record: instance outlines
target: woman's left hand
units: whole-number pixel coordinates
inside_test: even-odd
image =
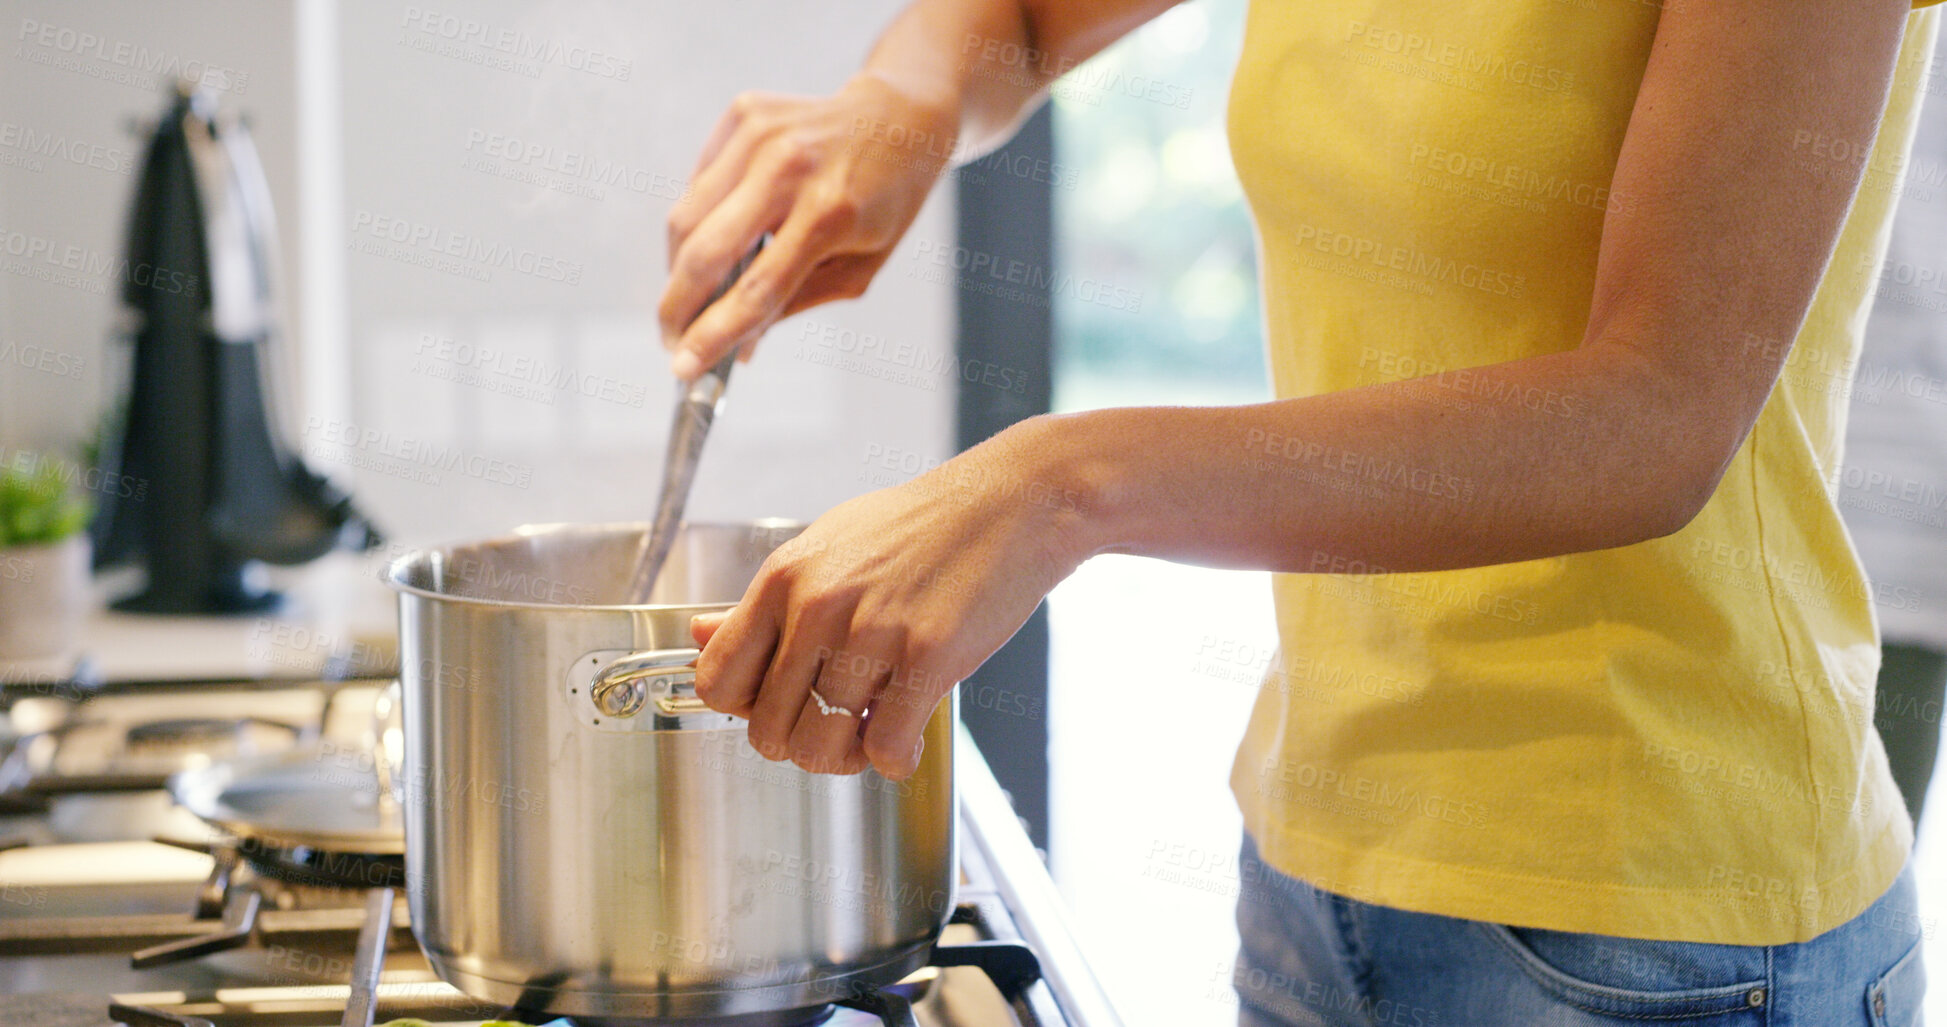
[[[713,708],[749,719],[749,741],[760,754],[817,772],[858,773],[869,764],[891,779],[912,774],[923,746],[922,730],[940,699],[1013,635],[1051,588],[1081,563],[1082,555],[1073,543],[1081,518],[1079,493],[1037,478],[1028,455],[1047,448],[1029,422],[1002,434],[908,483],[857,497],[833,509],[769,556],[735,610],[695,619],[692,630],[703,650],[697,664],[697,695]]]

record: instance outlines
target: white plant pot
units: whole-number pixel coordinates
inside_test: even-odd
[[[77,534],[57,543],[0,548],[0,661],[61,660],[78,652],[81,628],[90,600],[90,545],[87,536]]]

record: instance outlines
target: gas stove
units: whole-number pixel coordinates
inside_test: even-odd
[[[409,1016],[446,1027],[500,1020],[557,1027],[654,1027],[654,1022],[566,1018],[483,1004],[442,982],[412,942],[401,878],[390,862],[359,863],[340,854],[277,850],[222,836],[171,805],[162,787],[169,774],[213,759],[356,735],[384,682],[248,681],[205,683],[130,683],[0,693],[14,736],[0,767],[0,1024],[69,1027],[208,1025],[212,1027],[363,1027]],[[956,907],[929,964],[890,987],[863,993],[836,990],[809,1022],[832,1027],[1072,1027],[1120,1024],[1073,940],[1050,878],[972,740],[962,731],[956,743],[962,839]]]

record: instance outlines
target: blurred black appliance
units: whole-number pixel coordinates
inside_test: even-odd
[[[340,546],[363,550],[379,543],[379,536],[342,491],[308,468],[279,435],[268,371],[275,332],[271,262],[276,242],[268,186],[247,131],[235,118],[217,123],[214,93],[179,88],[149,142],[129,223],[124,298],[136,345],[122,437],[103,440],[102,466],[144,486],[135,498],[106,495],[94,526],[98,567],[138,562],[148,568],[146,590],[116,605],[121,609],[161,613],[244,613],[272,608],[280,597],[250,583],[245,570],[253,560],[285,565],[308,562]]]

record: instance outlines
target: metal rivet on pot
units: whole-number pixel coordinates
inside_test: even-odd
[[[593,689],[591,694],[596,706],[603,714],[613,717],[626,717],[634,715],[643,705],[646,692],[645,683],[639,679],[618,684],[612,687]]]

